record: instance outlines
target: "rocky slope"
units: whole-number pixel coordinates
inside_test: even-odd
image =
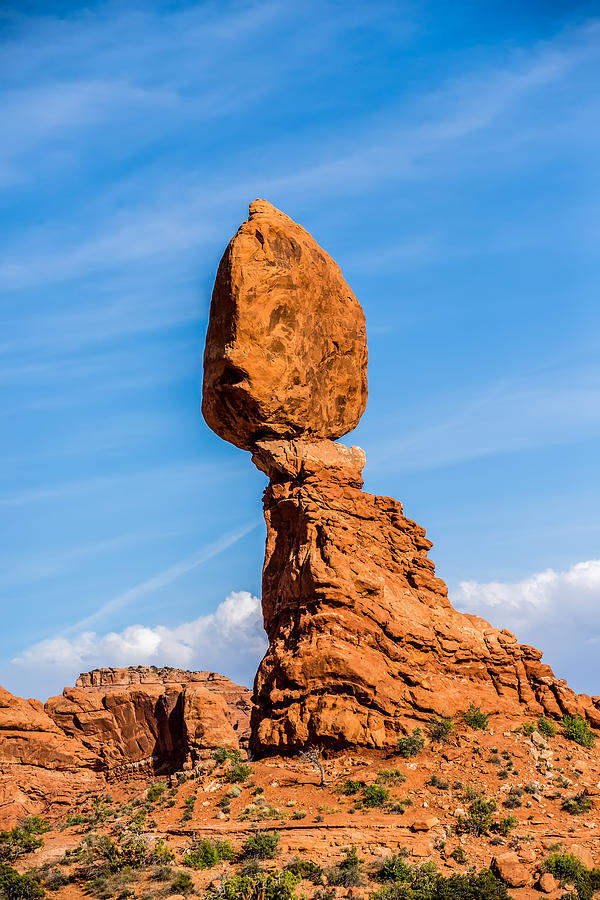
[[[253,452],[253,461],[270,479],[263,499],[267,532],[262,594],[264,621],[270,644],[255,679],[251,745],[255,753],[273,753],[312,745],[390,747],[411,721],[435,714],[452,715],[472,702],[517,717],[525,713],[578,714],[600,728],[600,697],[577,696],[542,663],[540,652],[475,616],[457,613],[450,605],[445,584],[436,577],[424,529],[404,516],[400,502],[362,492],[363,451],[331,442],[356,426],[366,399],[366,360],[360,308],[333,262],[296,223],[264,201],[255,201],[246,220],[227,248],[217,274],[206,341],[203,411],[208,424],[222,437]]]

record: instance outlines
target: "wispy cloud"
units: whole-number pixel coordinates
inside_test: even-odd
[[[50,484],[18,491],[0,496],[0,508],[9,508],[75,497],[93,492],[103,492],[110,488],[135,482],[149,485],[157,482],[190,484],[194,479],[213,477],[218,468],[220,482],[224,482],[228,475],[229,470],[226,464],[180,462],[143,470],[126,471],[114,475],[100,476],[63,483]]]
[[[255,520],[240,528],[226,533],[200,550],[109,600],[92,613],[65,629],[65,634],[71,634],[89,627],[93,623],[130,605],[141,598],[170,584],[183,575],[188,573],[229,549],[261,524],[259,520]]]
[[[453,464],[494,454],[507,453],[543,445],[570,443],[600,432],[600,373],[571,371],[555,374],[547,371],[542,373],[526,373],[513,379],[504,379],[471,396],[444,397],[442,408],[422,407],[419,414],[430,424],[411,431],[403,430],[402,437],[387,433],[372,443],[367,456],[370,468],[384,467],[400,470],[424,469]]]

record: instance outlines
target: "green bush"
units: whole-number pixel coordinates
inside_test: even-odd
[[[186,894],[191,892],[194,888],[194,883],[191,875],[187,872],[179,872],[171,883],[170,888],[172,894]]]
[[[242,758],[239,750],[229,750],[224,747],[218,747],[213,751],[212,756],[217,764],[223,764],[228,758],[234,763],[240,763]]]
[[[45,897],[45,892],[38,882],[29,875],[21,875],[12,867],[4,863],[0,863],[0,895],[7,900],[36,900]]]
[[[270,859],[276,856],[280,837],[278,831],[259,831],[249,837],[244,844],[242,848],[242,857],[248,859]]]
[[[296,888],[301,878],[288,870],[283,872],[265,873],[259,872],[235,875],[221,883],[220,887],[207,893],[207,897],[222,900],[296,900]]]
[[[592,802],[585,791],[584,791],[562,801],[562,809],[573,815],[578,815],[588,813],[592,806]]]
[[[555,723],[551,720],[543,716],[540,716],[537,721],[537,731],[543,736],[549,738],[555,737],[557,733],[557,728]]]
[[[600,888],[600,869],[596,868],[589,870],[583,865],[577,857],[569,853],[552,853],[545,863],[543,868],[554,875],[562,886],[567,882],[575,885],[575,893],[570,895],[580,900],[590,900]]]
[[[365,787],[365,781],[347,780],[340,785],[339,790],[341,794],[346,795],[355,795]]]
[[[467,710],[462,715],[463,721],[471,728],[475,730],[485,730],[488,728],[489,718],[489,714],[484,713],[479,707],[471,703],[470,702]]]
[[[448,742],[449,738],[455,727],[452,717],[440,717],[430,719],[427,728],[430,738],[433,741],[444,743]]]
[[[596,737],[587,721],[576,715],[564,715],[562,721],[565,736],[580,745],[588,749],[594,748]]]
[[[410,879],[411,868],[406,861],[405,855],[401,852],[398,854],[393,854],[383,859],[376,871],[376,876],[380,881],[395,882],[403,882]]]
[[[457,830],[470,833],[477,836],[481,836],[488,833],[494,822],[494,813],[496,809],[496,804],[493,799],[487,800],[483,795],[475,798],[469,806],[468,815],[466,818],[459,816],[457,820]]]
[[[504,837],[508,837],[513,830],[517,827],[518,821],[514,815],[509,815],[502,818],[494,826],[496,831]]]
[[[397,748],[400,755],[405,758],[413,757],[423,750],[425,742],[420,728],[415,728],[411,734],[405,737],[399,738],[397,744]]]
[[[520,729],[522,733],[526,736],[531,736],[536,729],[535,723],[531,722],[524,722]]]
[[[9,830],[0,831],[0,862],[10,862],[43,846],[44,842],[40,835],[49,831],[49,823],[38,815],[28,817],[19,825]]]
[[[377,782],[381,784],[392,785],[398,786],[405,782],[407,775],[397,768],[395,769],[385,769],[379,770],[377,777]]]
[[[450,854],[451,858],[460,864],[466,863],[467,858],[465,852],[463,848],[459,846],[459,847],[454,848]]]
[[[297,857],[285,866],[285,871],[289,871],[300,878],[310,881],[315,885],[323,884],[323,868],[311,860],[307,860]]]
[[[235,856],[235,852],[232,845],[229,841],[218,841],[212,842],[205,839],[200,842],[197,848],[187,851],[184,855],[182,861],[183,865],[195,869],[203,869],[211,867],[215,865],[222,860],[232,860]]]
[[[445,877],[439,873],[433,863],[427,863],[421,866],[406,866],[399,879],[394,883],[369,895],[369,900],[510,900],[506,886],[487,869],[478,873],[472,872],[463,875],[457,874]]]
[[[370,784],[362,788],[362,796],[360,801],[360,805],[369,808],[382,807],[388,799],[390,794],[389,790],[376,783]]]
[[[443,790],[447,790],[449,787],[449,783],[433,773],[428,782],[429,785],[438,789]]]
[[[363,860],[358,857],[356,847],[353,845],[346,853],[345,857],[339,865],[329,868],[326,873],[329,886],[339,886],[350,887],[358,885],[361,880],[361,872]]]
[[[165,782],[154,782],[148,789],[146,795],[147,800],[151,803],[155,802],[166,792],[167,786]]]
[[[246,781],[252,772],[252,768],[250,765],[246,765],[239,761],[238,762],[234,762],[230,769],[227,770],[224,775],[225,780],[230,783],[242,783]]]

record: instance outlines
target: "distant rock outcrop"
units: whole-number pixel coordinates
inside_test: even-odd
[[[554,717],[576,712],[600,728],[600,699],[575,694],[541,662],[541,652],[520,644],[511,632],[494,628],[480,617],[458,613],[450,605],[445,584],[436,577],[424,529],[404,516],[400,502],[362,492],[363,451],[331,442],[356,426],[366,402],[366,354],[362,311],[335,264],[302,228],[262,199],[250,205],[250,216],[230,242],[219,267],[212,300],[205,355],[203,411],[208,423],[221,437],[253,452],[253,461],[270,479],[263,499],[267,531],[262,600],[269,647],[255,678],[251,747],[257,753],[285,752],[312,744],[335,747],[358,745],[380,747],[392,745],[410,720],[455,714],[472,702],[510,716],[542,712]]]
[[[50,698],[44,706],[40,701],[19,699],[0,687],[0,821],[11,821],[26,813],[44,811],[51,806],[71,803],[75,794],[96,787],[107,778],[123,777],[140,770],[159,774],[192,767],[202,756],[219,746],[234,748],[246,745],[249,733],[250,691],[215,673],[141,667],[128,669],[101,669],[80,675],[75,688],[65,688],[61,696]]]

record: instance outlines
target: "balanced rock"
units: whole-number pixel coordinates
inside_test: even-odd
[[[262,199],[250,205],[250,216],[231,241],[220,263],[213,294],[205,354],[203,410],[207,422],[222,438],[253,452],[253,461],[270,479],[263,498],[267,535],[262,587],[263,618],[270,645],[255,677],[250,746],[254,753],[294,752],[303,747],[391,746],[417,720],[427,722],[432,715],[451,716],[465,710],[470,702],[508,716],[578,714],[600,728],[600,701],[574,693],[541,662],[541,653],[479,617],[456,612],[449,602],[446,584],[436,577],[424,529],[404,516],[400,502],[362,492],[363,451],[332,442],[357,424],[366,402],[366,350],[363,312],[334,263],[303,229]]]
[[[214,285],[204,359],[203,414],[209,426],[224,439],[244,449],[253,449],[258,439],[303,437],[310,440],[338,438],[356,427],[367,401],[367,348],[363,310],[333,260],[303,228],[265,200],[255,200],[250,206],[250,215],[231,240],[221,260]]]

